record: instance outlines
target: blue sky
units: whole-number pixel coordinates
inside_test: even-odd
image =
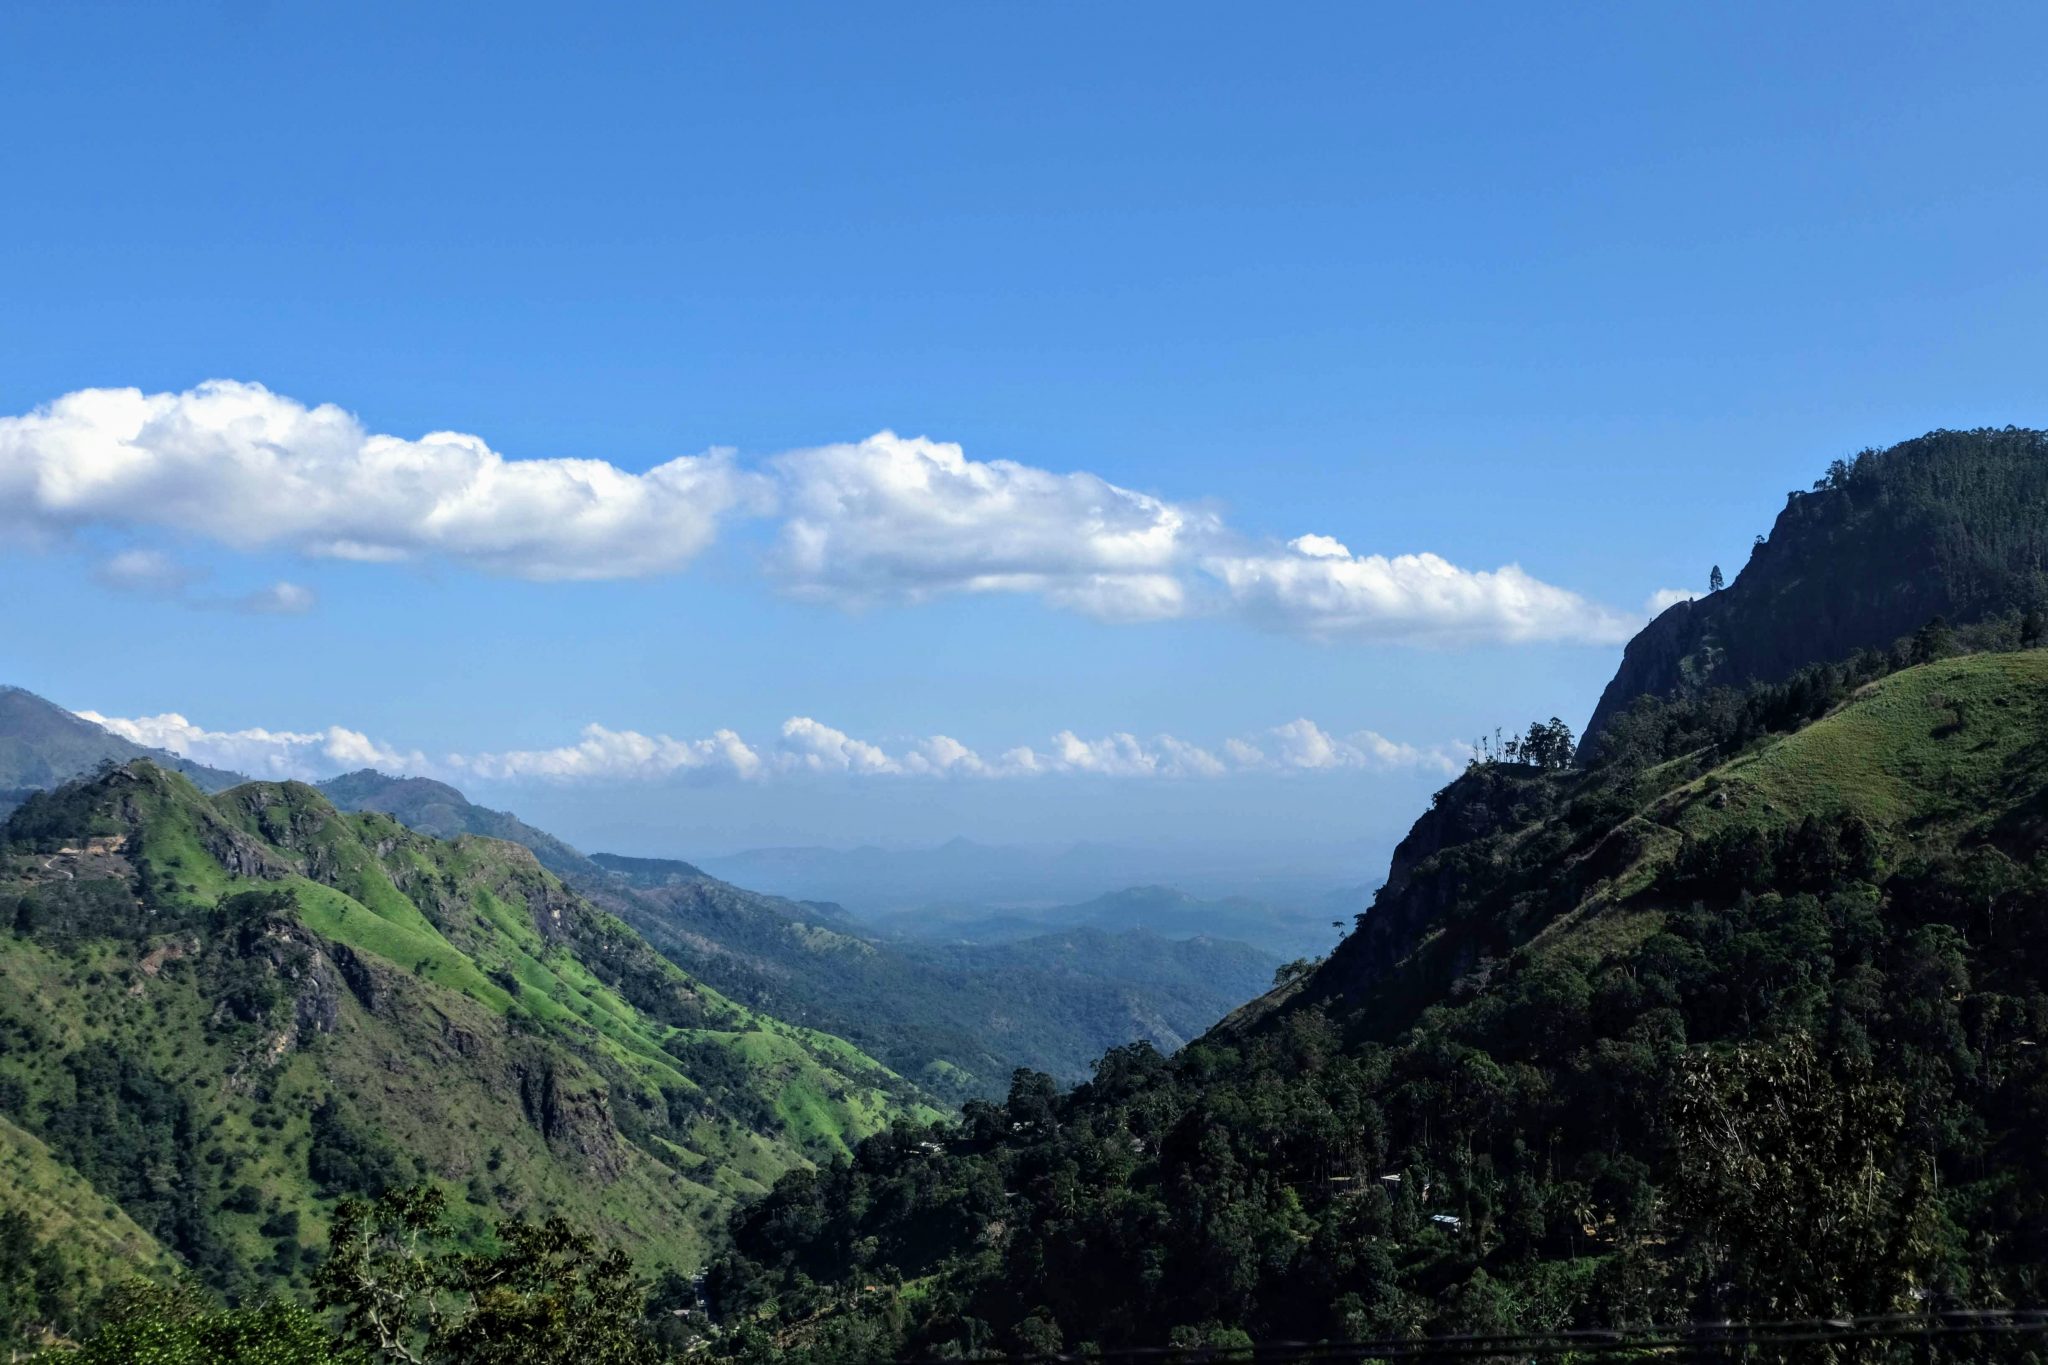
[[[0,676],[117,720],[182,714],[196,733],[354,731],[591,843],[686,853],[772,839],[1378,838],[1405,827],[1457,739],[1552,712],[1582,722],[1649,596],[1737,566],[1783,500],[1834,456],[1942,426],[2046,422],[2043,10],[2024,6],[1471,7],[1265,6],[315,7],[219,6],[13,5],[0,12],[0,416],[0,577],[14,606]],[[506,462],[600,460],[629,480],[676,460],[684,486],[622,485],[637,512],[589,529],[548,513],[544,485],[448,520],[448,503],[384,497],[358,437],[472,433]],[[206,421],[194,387],[216,378],[263,386],[292,481],[235,466],[251,449],[134,434],[105,403],[61,420],[28,416],[84,389],[162,394],[159,428]],[[955,444],[982,491],[939,509],[878,505],[875,480],[932,455],[854,444],[883,431]],[[575,745],[588,725],[692,746],[732,730],[762,768],[586,751],[573,775],[507,759]],[[902,768],[937,735],[974,751],[982,775],[814,772],[864,759],[791,718],[852,736]],[[1449,605],[1392,569],[1394,598],[1335,601],[1376,556],[1431,555],[1446,566]],[[341,463],[321,463],[292,403],[354,414]],[[151,477],[52,490],[117,446]],[[326,739],[262,750],[308,770],[340,761]],[[1339,748],[1310,749],[1272,730],[1305,719]]]

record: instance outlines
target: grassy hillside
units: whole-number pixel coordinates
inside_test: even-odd
[[[690,979],[620,922],[570,892],[523,848],[487,839],[428,839],[382,814],[342,814],[310,786],[256,783],[209,798],[181,777],[141,762],[31,800],[9,820],[0,936],[0,1114],[194,1271],[231,1294],[300,1283],[338,1195],[424,1180],[443,1186],[474,1233],[504,1213],[567,1213],[654,1265],[695,1265],[720,1238],[727,1209],[793,1167],[833,1156],[900,1113],[931,1115],[909,1085],[841,1040],[757,1014]]]
[[[1742,756],[1676,788],[1659,809],[1660,819],[1701,835],[1735,824],[1782,824],[1795,815],[1855,812],[1898,839],[1913,842],[1994,837],[2002,814],[2041,790],[2048,747],[2048,651],[1970,656],[1936,663],[1870,683],[1837,711],[1753,755]]]
[[[1811,723],[1730,756],[1712,746],[1697,747],[1641,769],[1601,770],[1594,776],[1480,768],[1448,787],[1417,833],[1455,822],[1471,837],[1417,856],[1407,845],[1372,912],[1314,981],[1267,997],[1239,1015],[1239,1027],[1289,1000],[1328,1005],[1379,1037],[1411,1025],[1415,1010],[1526,943],[1538,956],[1633,942],[1697,893],[1763,892],[1780,886],[1790,845],[1817,840],[1816,857],[1841,859],[1839,829],[1852,822],[1868,874],[1962,853],[2022,862],[2036,851],[2048,780],[2048,650],[1956,657],[1857,683]]]
[[[913,1354],[1584,1327],[1723,1317],[1779,1318],[2034,1300],[2048,1272],[2048,652],[1945,658],[1895,672],[1865,659],[1715,702],[1674,701],[1638,722],[1613,758],[1589,770],[1479,763],[1444,790],[1404,842],[1372,911],[1318,972],[1269,995],[1175,1058],[1121,1049],[1071,1095],[1029,1078],[929,1149],[889,1136],[869,1142],[852,1168],[787,1179],[739,1225],[739,1252],[713,1276],[721,1304],[806,1360],[848,1360]]]
[[[446,784],[363,771],[321,784],[321,790],[343,808],[388,812],[412,828],[435,834],[480,833],[521,843],[579,892],[621,919],[690,975],[751,1008],[845,1038],[946,1102],[999,1093],[1018,1066],[1046,1069],[1064,1080],[1079,1080],[1102,1051],[1141,1039],[1175,1049],[1267,984],[1278,961],[1243,945],[1211,937],[1172,939],[1145,933],[1048,935],[1049,924],[1018,936],[1032,941],[1008,946],[890,941],[833,906],[764,895],[718,880],[685,861],[600,854],[588,857],[508,813],[477,806]],[[1177,893],[1164,892],[1124,917],[1142,919],[1148,909],[1168,918]]]

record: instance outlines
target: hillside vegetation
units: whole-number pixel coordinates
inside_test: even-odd
[[[511,814],[477,805],[446,784],[362,770],[321,784],[322,791],[344,808],[388,812],[412,828],[445,837],[465,831],[520,842],[582,895],[617,916],[691,975],[748,1007],[846,1039],[945,1102],[1000,1095],[1017,1067],[1040,1068],[1068,1082],[1080,1080],[1104,1050],[1140,1039],[1174,1050],[1268,985],[1279,959],[1227,939],[1041,925],[1002,945],[911,941],[888,937],[831,904],[795,901],[734,886],[680,860],[598,854],[587,856]]]
[[[429,839],[380,814],[344,814],[306,785],[251,783],[208,797],[180,776],[141,761],[28,800],[6,823],[0,919],[0,1172],[7,1209],[26,1212],[33,1240],[54,1244],[89,1277],[95,1258],[147,1268],[162,1250],[213,1287],[237,1296],[304,1284],[339,1196],[425,1182],[446,1192],[455,1226],[481,1238],[496,1216],[562,1214],[632,1249],[644,1266],[694,1266],[721,1238],[725,1212],[790,1169],[834,1156],[898,1116],[938,1117],[907,1083],[842,1040],[763,1016],[690,979],[619,921],[571,893],[524,848],[488,839]],[[106,1203],[107,1258],[77,1245],[53,1212],[87,1185]]]
[[[736,1225],[739,1250],[714,1276],[744,1355],[778,1343],[813,1359],[860,1359],[930,1351],[1178,1344],[1902,1310],[1919,1303],[2033,1302],[2048,1258],[2048,707],[2048,652],[1943,657],[1898,671],[1872,657],[1730,697],[1636,708],[1626,739],[1590,770],[1481,762],[1445,789],[1411,834],[1373,908],[1331,959],[1170,1060],[1142,1046],[1109,1054],[1090,1083],[1063,1095],[1045,1078],[1021,1078],[1003,1105],[970,1108],[962,1133],[878,1135],[848,1165],[791,1175]]]

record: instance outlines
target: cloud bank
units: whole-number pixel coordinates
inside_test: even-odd
[[[1122,731],[1091,739],[1062,730],[1041,747],[1022,745],[985,755],[943,734],[888,744],[865,741],[810,717],[791,717],[771,741],[753,745],[728,728],[694,740],[588,724],[575,742],[552,748],[428,756],[338,725],[308,732],[270,729],[208,730],[178,713],[121,719],[83,710],[80,715],[126,738],[206,764],[269,779],[316,780],[367,766],[410,775],[506,782],[769,781],[835,776],[887,779],[1011,780],[1062,777],[1133,779],[1212,779],[1247,774],[1398,773],[1453,774],[1463,766],[1470,746],[1401,744],[1368,729],[1335,735],[1303,718],[1209,748],[1166,734],[1144,737]]]
[[[25,416],[0,418],[0,529],[39,539],[94,525],[168,530],[245,551],[280,546],[311,557],[388,561],[440,557],[490,572],[535,579],[592,579],[637,576],[679,568],[712,541],[719,519],[748,500],[750,481],[726,454],[682,457],[637,475],[591,458],[507,460],[476,436],[442,430],[411,440],[368,432],[353,416],[331,404],[309,407],[254,384],[215,380],[181,393],[145,394],[133,388],[76,391]]]
[[[443,430],[412,439],[374,433],[336,405],[308,406],[252,383],[212,381],[180,393],[82,389],[23,416],[0,417],[0,539],[47,545],[89,528],[199,540],[242,551],[281,549],[311,558],[369,561],[444,561],[499,575],[536,580],[637,578],[679,572],[736,519],[773,517],[764,568],[786,593],[848,609],[924,602],[950,595],[1023,595],[1109,623],[1213,617],[1322,640],[1437,645],[1621,642],[1641,623],[1508,563],[1490,569],[1459,566],[1433,553],[1357,553],[1321,529],[1275,542],[1244,535],[1199,503],[1177,502],[1082,471],[1061,473],[1008,460],[973,460],[959,445],[883,432],[861,441],[790,451],[746,468],[729,451],[679,457],[640,474],[590,458],[507,459],[478,436]],[[138,544],[100,567],[102,583],[174,596],[181,568],[158,548]],[[210,603],[257,611],[302,611],[312,604],[306,589],[282,583],[262,594]]]
[[[273,780],[324,777],[369,766],[396,772],[427,772],[435,766],[424,754],[380,744],[363,733],[337,726],[306,732],[253,728],[230,731],[207,730],[177,713],[132,718],[110,717],[87,709],[76,714],[134,743],[165,750],[206,765]]]

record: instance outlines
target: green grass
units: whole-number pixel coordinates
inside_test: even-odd
[[[449,843],[412,833],[383,815],[339,815],[310,787],[259,783],[208,799],[176,776],[139,771],[115,803],[79,814],[111,834],[132,819],[140,852],[174,881],[164,932],[145,942],[92,942],[61,949],[30,939],[0,939],[0,1021],[32,1021],[42,1043],[0,1057],[0,1078],[21,1085],[32,1114],[58,1083],[55,1062],[89,1041],[111,1042],[187,1094],[195,1107],[199,1149],[230,1186],[254,1188],[262,1211],[209,1215],[244,1265],[263,1264],[277,1246],[260,1228],[278,1209],[298,1211],[302,1246],[322,1243],[332,1203],[314,1191],[307,1166],[311,1111],[336,1095],[420,1177],[448,1191],[457,1221],[486,1238],[494,1218],[560,1212],[633,1250],[645,1266],[698,1264],[713,1249],[733,1200],[761,1193],[791,1167],[839,1152],[903,1112],[901,1079],[843,1040],[760,1015],[705,987],[648,949],[627,926],[573,899],[521,848],[471,836]],[[319,940],[348,947],[379,974],[374,1012],[341,991],[339,1025],[330,1033],[295,1032],[286,1012],[258,1025],[222,1020],[208,982],[223,964],[189,956],[144,979],[136,964],[163,942],[200,947],[213,925],[205,910],[240,890],[289,890],[301,925]],[[663,1045],[675,1039],[715,1039],[738,1064],[736,1081],[776,1116],[763,1132],[710,1108],[681,1133],[648,1133],[637,1145],[609,1128],[610,1155],[591,1165],[592,1114],[622,1113],[637,1090],[661,1114],[663,1091],[705,1092]],[[656,983],[716,1027],[679,1030],[639,1010],[574,948],[593,937]],[[543,1048],[556,1086],[588,1131],[558,1148],[525,1110],[519,1078]],[[262,875],[232,876],[214,850],[249,858],[256,843],[270,860]],[[563,909],[565,937],[538,925],[542,905]],[[66,1169],[46,1152],[33,1180],[41,1188]]]
[[[1982,654],[1926,665],[1880,680],[1827,717],[1713,773],[1729,793],[1728,805],[1718,809],[1695,801],[1687,812],[1690,825],[1710,827],[1717,818],[1787,820],[1853,810],[1877,825],[1965,826],[2039,777],[2048,758],[2040,743],[2048,727],[2048,650],[2013,654]]]
[[[1972,655],[1907,669],[1869,685],[1827,716],[1688,779],[1697,755],[1667,763],[1640,779],[1649,796],[1642,811],[1624,823],[1642,849],[1632,864],[1593,890],[1581,906],[1548,925],[1534,944],[1538,951],[1597,958],[1622,954],[1661,923],[1659,908],[1642,900],[1688,836],[1703,837],[1738,826],[1785,828],[1811,815],[1831,819],[1853,812],[1873,825],[1888,844],[1927,847],[1977,834],[2048,789],[2048,651]]]
[[[471,997],[494,1012],[502,1015],[511,1003],[510,996],[420,918],[422,930],[374,912],[352,896],[297,875],[286,882],[298,895],[301,917],[312,931]]]
[[[133,1274],[157,1277],[171,1275],[176,1263],[159,1242],[54,1155],[41,1141],[5,1117],[0,1117],[0,1207],[24,1214],[41,1236],[78,1252],[83,1265],[118,1265]]]

